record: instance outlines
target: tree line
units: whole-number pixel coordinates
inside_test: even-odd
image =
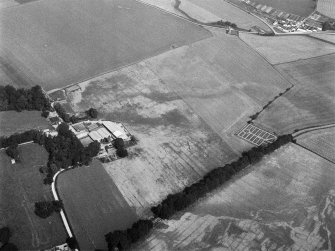
[[[153,222],[150,220],[143,220],[141,219],[133,224],[131,228],[129,228],[126,230],[117,230],[109,233],[105,235],[105,238],[107,242],[108,246],[108,250],[124,250],[129,249],[131,244],[136,242],[143,237],[146,236],[153,227]]]
[[[217,188],[230,179],[237,173],[249,165],[257,163],[266,155],[281,147],[281,146],[293,141],[292,135],[283,135],[278,137],[276,141],[267,145],[263,145],[256,147],[254,147],[248,151],[242,153],[242,156],[235,161],[222,167],[219,167],[209,172],[199,181],[185,188],[181,192],[167,196],[160,204],[151,208],[151,210],[154,214],[156,216],[163,219],[167,219],[177,212],[184,209],[194,203],[196,200]]]
[[[92,108],[91,108],[86,111],[85,112],[86,116],[80,118],[74,115],[70,116],[70,114],[66,112],[66,111],[60,103],[55,103],[54,106],[55,111],[56,111],[60,118],[62,118],[64,122],[69,123],[71,123],[70,122],[74,124],[86,119],[90,118],[94,119],[97,118],[98,114],[98,112],[96,109]]]
[[[262,145],[251,149],[245,152],[236,160],[230,163],[212,170],[208,173],[199,181],[183,189],[183,191],[173,194],[168,195],[160,204],[151,208],[154,216],[163,219],[167,219],[176,213],[186,208],[208,193],[218,188],[233,177],[236,174],[251,164],[255,164],[261,160],[266,155],[271,153],[282,146],[290,142],[294,142],[292,134],[278,136],[277,140],[267,145]],[[140,238],[144,236],[144,233],[148,233],[153,226],[152,220],[145,220],[146,224],[143,230],[137,227],[132,227],[132,233],[129,229],[122,231],[116,230],[105,235],[109,250],[115,250],[116,246],[120,250],[128,249],[130,244],[133,243]],[[136,224],[143,224],[140,219]],[[141,237],[132,239],[133,235]]]
[[[17,251],[18,249],[15,244],[14,244],[10,242],[9,241],[12,234],[9,228],[7,227],[2,227],[0,230],[0,251]]]
[[[36,110],[40,111],[45,110],[50,110],[51,106],[50,102],[43,92],[42,88],[38,85],[34,86],[29,89],[19,88],[17,89],[10,85],[0,86],[0,111],[17,110],[15,111],[30,110]]]

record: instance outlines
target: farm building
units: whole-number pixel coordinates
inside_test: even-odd
[[[50,117],[49,119],[52,125],[59,125],[61,122],[60,118],[57,116],[53,117]]]
[[[129,140],[129,134],[126,129],[121,123],[117,123],[109,121],[103,121],[102,123],[107,129],[111,133],[116,137],[114,138],[121,138],[125,140]]]

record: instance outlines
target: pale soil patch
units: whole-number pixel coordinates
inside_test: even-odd
[[[257,18],[240,9],[229,3],[223,0],[190,0],[188,1],[220,17],[221,19],[236,23],[239,28],[249,29],[254,26],[257,26],[265,30],[272,31],[267,25]]]
[[[291,133],[296,129],[300,129],[311,126],[323,125],[335,123],[335,102],[334,98],[335,92],[335,54],[299,61],[280,65],[275,67],[284,74],[296,86],[279,98],[264,111],[260,115],[255,122],[260,125],[278,133]]]
[[[261,36],[250,34],[242,33],[240,35],[241,39],[254,49],[264,56],[271,64],[277,64],[294,61],[302,59],[307,59],[313,57],[320,56],[332,53],[335,53],[335,46],[331,44],[323,42],[307,36],[279,36],[269,37]]]
[[[335,129],[333,126],[332,128],[322,129],[303,134],[301,136],[297,137],[297,142],[307,148],[334,162],[335,162]]]
[[[236,178],[192,207],[169,220],[157,222],[152,233],[141,243],[136,246],[135,250],[202,250],[206,249],[231,250],[265,250],[271,246],[275,250],[331,250],[335,239],[333,235],[335,230],[334,226],[335,220],[333,216],[335,208],[331,201],[335,200],[335,166],[329,162],[306,150],[292,143],[279,149],[269,156],[265,157],[260,163],[251,168],[249,172]]]
[[[42,129],[52,128],[49,122],[45,118],[41,116],[41,111],[24,111],[20,112],[14,111],[2,111],[0,114],[0,136],[9,136],[15,133],[20,133],[29,130],[33,129],[37,129],[44,130]]]

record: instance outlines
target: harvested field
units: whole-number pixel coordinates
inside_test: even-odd
[[[335,163],[335,127],[330,127],[332,128],[320,129],[306,133],[301,135],[296,138],[298,144],[299,144],[314,152]]]
[[[237,24],[239,28],[249,29],[254,26],[257,26],[267,31],[272,31],[264,22],[242,10],[223,0],[189,0],[189,2],[193,3],[206,10],[223,19],[224,20],[232,22]]]
[[[245,42],[251,47],[257,51],[262,55],[272,64],[277,64],[315,57],[333,53],[335,53],[335,46],[331,44],[321,41],[311,37],[302,35],[292,36],[277,36],[271,37],[259,36],[251,34],[241,33],[240,35],[241,39]]]
[[[107,244],[105,240],[104,235],[110,231],[129,228],[137,218],[133,209],[131,209],[99,161],[95,160],[87,167],[82,167],[70,170],[60,174],[57,182],[57,186],[60,197],[63,201],[66,214],[81,248],[81,250],[107,249]]]
[[[286,75],[291,82],[296,86],[279,98],[260,114],[255,123],[267,128],[278,133],[291,133],[296,129],[301,129],[307,127],[330,124],[335,122],[335,102],[334,98],[335,92],[335,54],[279,65],[276,68],[281,72]]]
[[[335,165],[312,153],[294,144],[289,144],[279,149],[269,156],[265,157],[260,163],[250,168],[247,172],[216,191],[192,207],[168,220],[157,222],[151,234],[142,243],[133,248],[139,250],[235,250],[239,251],[252,250],[333,250],[335,243],[335,221],[334,216],[335,208],[332,202],[335,198]]]
[[[0,136],[9,136],[15,133],[18,133],[33,129],[39,129],[43,130],[51,127],[49,123],[45,118],[41,116],[41,111],[24,111],[20,112],[12,111],[2,111],[0,114]]]
[[[324,15],[329,17],[335,19],[335,2],[332,0],[318,0],[317,5],[317,11],[318,11]]]
[[[107,171],[130,205],[135,207],[139,215],[145,214],[147,209],[161,200],[170,193],[178,191],[197,180],[209,171],[234,159],[241,151],[251,148],[251,144],[233,135],[239,127],[239,123],[244,124],[248,116],[252,114],[289,85],[270,65],[238,39],[234,37],[223,35],[174,50],[136,64],[80,84],[81,89],[68,95],[68,102],[76,113],[94,107],[99,111],[101,118],[123,122],[127,129],[139,139],[139,143],[131,149],[129,158],[103,164]],[[232,53],[239,50],[239,54]]]
[[[89,0],[80,1],[76,0],[65,1],[44,0],[1,10],[0,20],[1,26],[1,51],[0,56],[6,60],[1,65],[11,65],[13,70],[8,76],[14,79],[27,79],[42,86],[48,90],[65,86],[140,60],[160,53],[164,51],[203,39],[211,36],[210,32],[198,26],[152,7],[148,6],[136,1],[126,0],[107,1]]]
[[[320,33],[322,34],[311,34],[310,36],[316,39],[321,40],[328,43],[335,45],[335,35],[333,34],[324,34]]]
[[[40,250],[52,247],[64,243],[67,236],[59,214],[55,213],[47,219],[42,219],[35,215],[34,210],[34,203],[43,200],[53,200],[50,187],[43,184],[43,177],[39,170],[40,166],[46,165],[48,155],[42,146],[35,144],[27,144],[19,147],[20,156],[21,162],[12,165],[9,157],[5,154],[4,150],[0,150],[0,180],[1,184],[0,203],[0,227],[4,226],[8,226],[13,234],[9,241],[13,243],[21,250]]]

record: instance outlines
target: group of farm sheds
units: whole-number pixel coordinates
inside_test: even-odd
[[[70,128],[81,142],[85,146],[89,145],[91,142],[96,141],[100,142],[105,139],[113,140],[117,138],[121,138],[124,140],[130,140],[130,135],[126,128],[120,123],[113,122],[109,121],[84,121],[71,125]]]

